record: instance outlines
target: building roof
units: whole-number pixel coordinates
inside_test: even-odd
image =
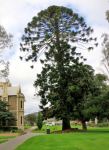
[[[8,87],[7,90],[8,95],[17,95],[19,92],[19,87]]]
[[[13,95],[22,94],[20,95],[24,96],[22,92],[21,94],[21,89],[18,87],[7,87],[7,89],[6,90],[8,91],[6,91],[7,95]],[[2,89],[0,86],[0,95],[1,97],[4,93],[3,87]]]

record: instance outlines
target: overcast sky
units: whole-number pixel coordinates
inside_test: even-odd
[[[40,72],[41,68],[40,63],[36,63],[34,70],[30,69],[30,64],[25,62],[21,62],[19,59],[20,52],[19,49],[19,45],[21,37],[26,26],[28,22],[30,22],[33,16],[37,15],[37,12],[41,11],[41,10],[46,8],[51,5],[59,5],[68,7],[72,9],[77,13],[84,17],[87,24],[93,27],[95,32],[93,33],[98,37],[98,41],[101,41],[101,37],[102,33],[108,33],[109,31],[109,25],[106,19],[105,13],[107,9],[108,11],[109,9],[109,0],[56,0],[6,0],[0,0],[0,24],[4,26],[8,33],[9,32],[14,35],[13,42],[13,48],[6,50],[4,54],[4,58],[10,62],[10,73],[9,78],[12,84],[15,85],[21,85],[21,87],[26,99],[25,106],[25,113],[29,113],[34,112],[39,110],[38,106],[39,104],[39,98],[35,97],[34,96],[35,90],[33,86],[34,81],[38,72]],[[97,73],[102,71],[102,66],[100,62],[102,58],[101,49],[101,45],[99,45],[99,47],[92,51],[91,52],[83,51],[84,56],[89,60],[86,62],[93,66]]]

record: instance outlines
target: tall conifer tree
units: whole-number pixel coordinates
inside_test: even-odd
[[[82,17],[75,13],[70,9],[65,7],[55,6],[51,6],[46,9],[40,12],[39,12],[37,16],[33,17],[32,21],[28,23],[27,27],[25,29],[25,33],[22,38],[21,50],[27,53],[25,59],[27,61],[31,60],[33,62],[39,59],[43,65],[41,73],[37,75],[37,78],[35,82],[35,87],[39,87],[38,94],[41,98],[41,103],[40,108],[43,110],[44,114],[47,114],[48,106],[50,108],[52,116],[62,119],[62,129],[64,130],[70,128],[70,120],[72,109],[73,103],[72,98],[69,93],[69,86],[71,83],[72,78],[72,74],[75,69],[77,65],[81,66],[85,60],[78,51],[78,48],[85,48],[89,50],[93,49],[92,43],[96,45],[96,38],[92,38],[91,35],[93,33],[93,29],[87,25]],[[44,54],[41,58],[41,56],[44,52]],[[88,44],[91,43],[91,46]],[[22,57],[19,58],[23,59]]]

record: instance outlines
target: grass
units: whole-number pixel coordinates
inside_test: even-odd
[[[42,129],[40,130],[38,130],[37,126],[36,129],[35,129],[31,132],[35,133],[37,132],[40,133],[46,133],[47,128],[49,128],[51,132],[55,131],[62,130],[62,126],[56,125],[58,126],[49,126],[43,125]]]
[[[53,134],[40,136],[34,137],[28,140],[18,147],[16,150],[22,150],[26,149],[27,150],[95,150],[99,149],[100,150],[109,150],[109,140],[108,142],[109,136],[109,128],[90,128],[88,132],[77,133],[73,133],[57,134]]]
[[[31,132],[36,133],[46,133],[47,128],[49,128],[51,132],[62,130],[62,126],[61,125],[49,126],[43,125],[42,129],[40,130],[39,131],[37,127]],[[88,127],[88,130],[91,131],[107,131],[105,132],[109,131],[109,127]],[[82,129],[81,125],[73,125],[70,127],[75,128]]]
[[[0,144],[5,142],[9,140],[10,138],[14,138],[14,136],[0,136]]]
[[[32,127],[33,126],[27,125],[26,126],[25,124],[24,129],[28,129]]]

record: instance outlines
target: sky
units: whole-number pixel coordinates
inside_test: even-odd
[[[31,113],[34,112],[39,111],[39,107],[38,106],[40,102],[40,98],[34,96],[35,92],[35,88],[33,86],[34,81],[36,78],[36,74],[40,72],[41,70],[41,66],[39,62],[35,63],[35,68],[33,69],[30,68],[31,63],[23,62],[19,59],[20,54],[21,56],[20,48],[19,44],[21,40],[21,36],[22,36],[24,32],[24,28],[25,28],[28,22],[30,22],[33,16],[37,15],[37,13],[51,5],[56,5],[68,7],[72,9],[77,13],[84,18],[88,25],[90,25],[94,30],[94,35],[98,38],[99,44],[102,41],[101,35],[104,33],[109,33],[109,23],[107,22],[105,14],[106,10],[109,10],[109,0],[56,0],[5,0],[0,0],[0,25],[3,25],[7,32],[12,34],[13,36],[13,47],[10,49],[6,49],[3,53],[2,55],[5,60],[10,62],[10,73],[9,77],[10,81],[13,85],[18,86],[20,85],[23,93],[24,93],[26,101],[25,102],[25,114]],[[93,66],[93,67],[97,73],[99,72],[103,72],[104,70],[102,63],[101,65],[102,54],[101,52],[102,48],[101,44],[98,45],[100,46],[94,50],[90,52],[84,50],[82,51],[83,55],[87,58],[87,63]]]

